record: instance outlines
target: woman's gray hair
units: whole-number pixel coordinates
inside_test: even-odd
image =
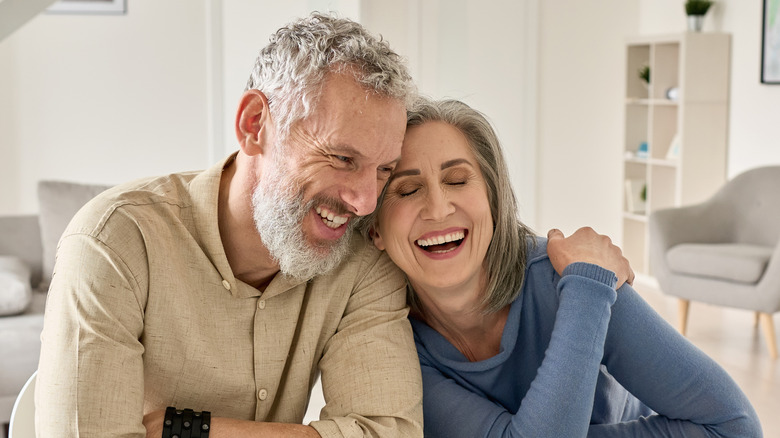
[[[267,97],[276,125],[282,138],[286,138],[293,123],[309,115],[316,104],[325,76],[329,73],[347,73],[368,90],[401,101],[408,110],[416,98],[416,88],[403,59],[390,48],[387,42],[370,34],[363,26],[350,20],[315,12],[278,30],[270,39],[269,44],[261,50],[246,86],[246,90],[255,89],[262,91]]]
[[[533,234],[531,230],[519,220],[517,202],[512,188],[508,170],[498,137],[486,117],[481,113],[462,102],[454,100],[446,100],[436,101],[421,97],[407,116],[407,127],[420,125],[434,121],[444,122],[456,128],[465,136],[478,163],[487,187],[487,193],[494,227],[493,236],[484,261],[484,265],[487,273],[487,286],[482,301],[482,310],[486,313],[498,311],[513,302],[520,294],[525,271],[527,255],[527,245]],[[413,310],[421,311],[420,305],[410,285],[408,285],[408,301]],[[367,225],[375,222],[368,218]]]

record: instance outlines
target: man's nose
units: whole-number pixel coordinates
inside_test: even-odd
[[[364,216],[370,214],[375,210],[379,194],[379,183],[375,171],[368,169],[355,173],[353,177],[343,182],[344,186],[342,190],[342,199],[349,207],[352,213],[358,216]]]

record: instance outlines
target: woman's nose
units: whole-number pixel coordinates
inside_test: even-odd
[[[425,204],[420,215],[424,219],[438,221],[443,219],[455,212],[455,208],[450,200],[446,192],[439,186],[436,187],[427,191],[428,195],[425,200]]]

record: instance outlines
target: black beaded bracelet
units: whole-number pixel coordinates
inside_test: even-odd
[[[210,419],[211,415],[209,411],[195,412],[191,409],[184,409],[180,410],[173,407],[167,407],[165,414],[163,426],[162,438],[208,438],[210,430]]]

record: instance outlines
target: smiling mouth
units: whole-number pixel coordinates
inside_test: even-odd
[[[339,215],[325,207],[317,207],[316,210],[317,214],[321,217],[324,224],[330,228],[335,229],[346,223],[349,219],[349,216],[343,216]]]
[[[466,235],[465,230],[459,231],[428,239],[419,239],[415,242],[418,247],[428,252],[435,253],[444,253],[452,251],[459,247],[464,240]]]

